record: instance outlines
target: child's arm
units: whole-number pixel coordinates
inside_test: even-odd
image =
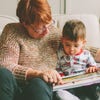
[[[86,69],[86,73],[92,73],[98,71],[98,68],[96,63],[93,57],[89,51],[88,65],[88,68]]]

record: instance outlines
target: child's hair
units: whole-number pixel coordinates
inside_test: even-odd
[[[78,20],[70,20],[66,22],[63,28],[62,34],[62,38],[63,37],[72,41],[78,41],[79,39],[84,40],[85,40],[86,36],[86,30],[85,26],[82,21]]]

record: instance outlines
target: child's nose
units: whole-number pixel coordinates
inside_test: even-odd
[[[73,51],[74,49],[73,45],[72,47],[71,45],[70,50]]]

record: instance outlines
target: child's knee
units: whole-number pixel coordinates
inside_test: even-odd
[[[56,96],[60,99],[58,100],[67,100],[65,99],[70,100],[81,100],[79,98],[69,92],[65,90],[59,90],[56,92]]]

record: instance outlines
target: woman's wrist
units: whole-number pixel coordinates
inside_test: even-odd
[[[29,68],[26,72],[26,77],[25,75],[26,79],[34,78],[35,77],[41,77],[42,73],[42,71],[31,69],[33,68]]]

